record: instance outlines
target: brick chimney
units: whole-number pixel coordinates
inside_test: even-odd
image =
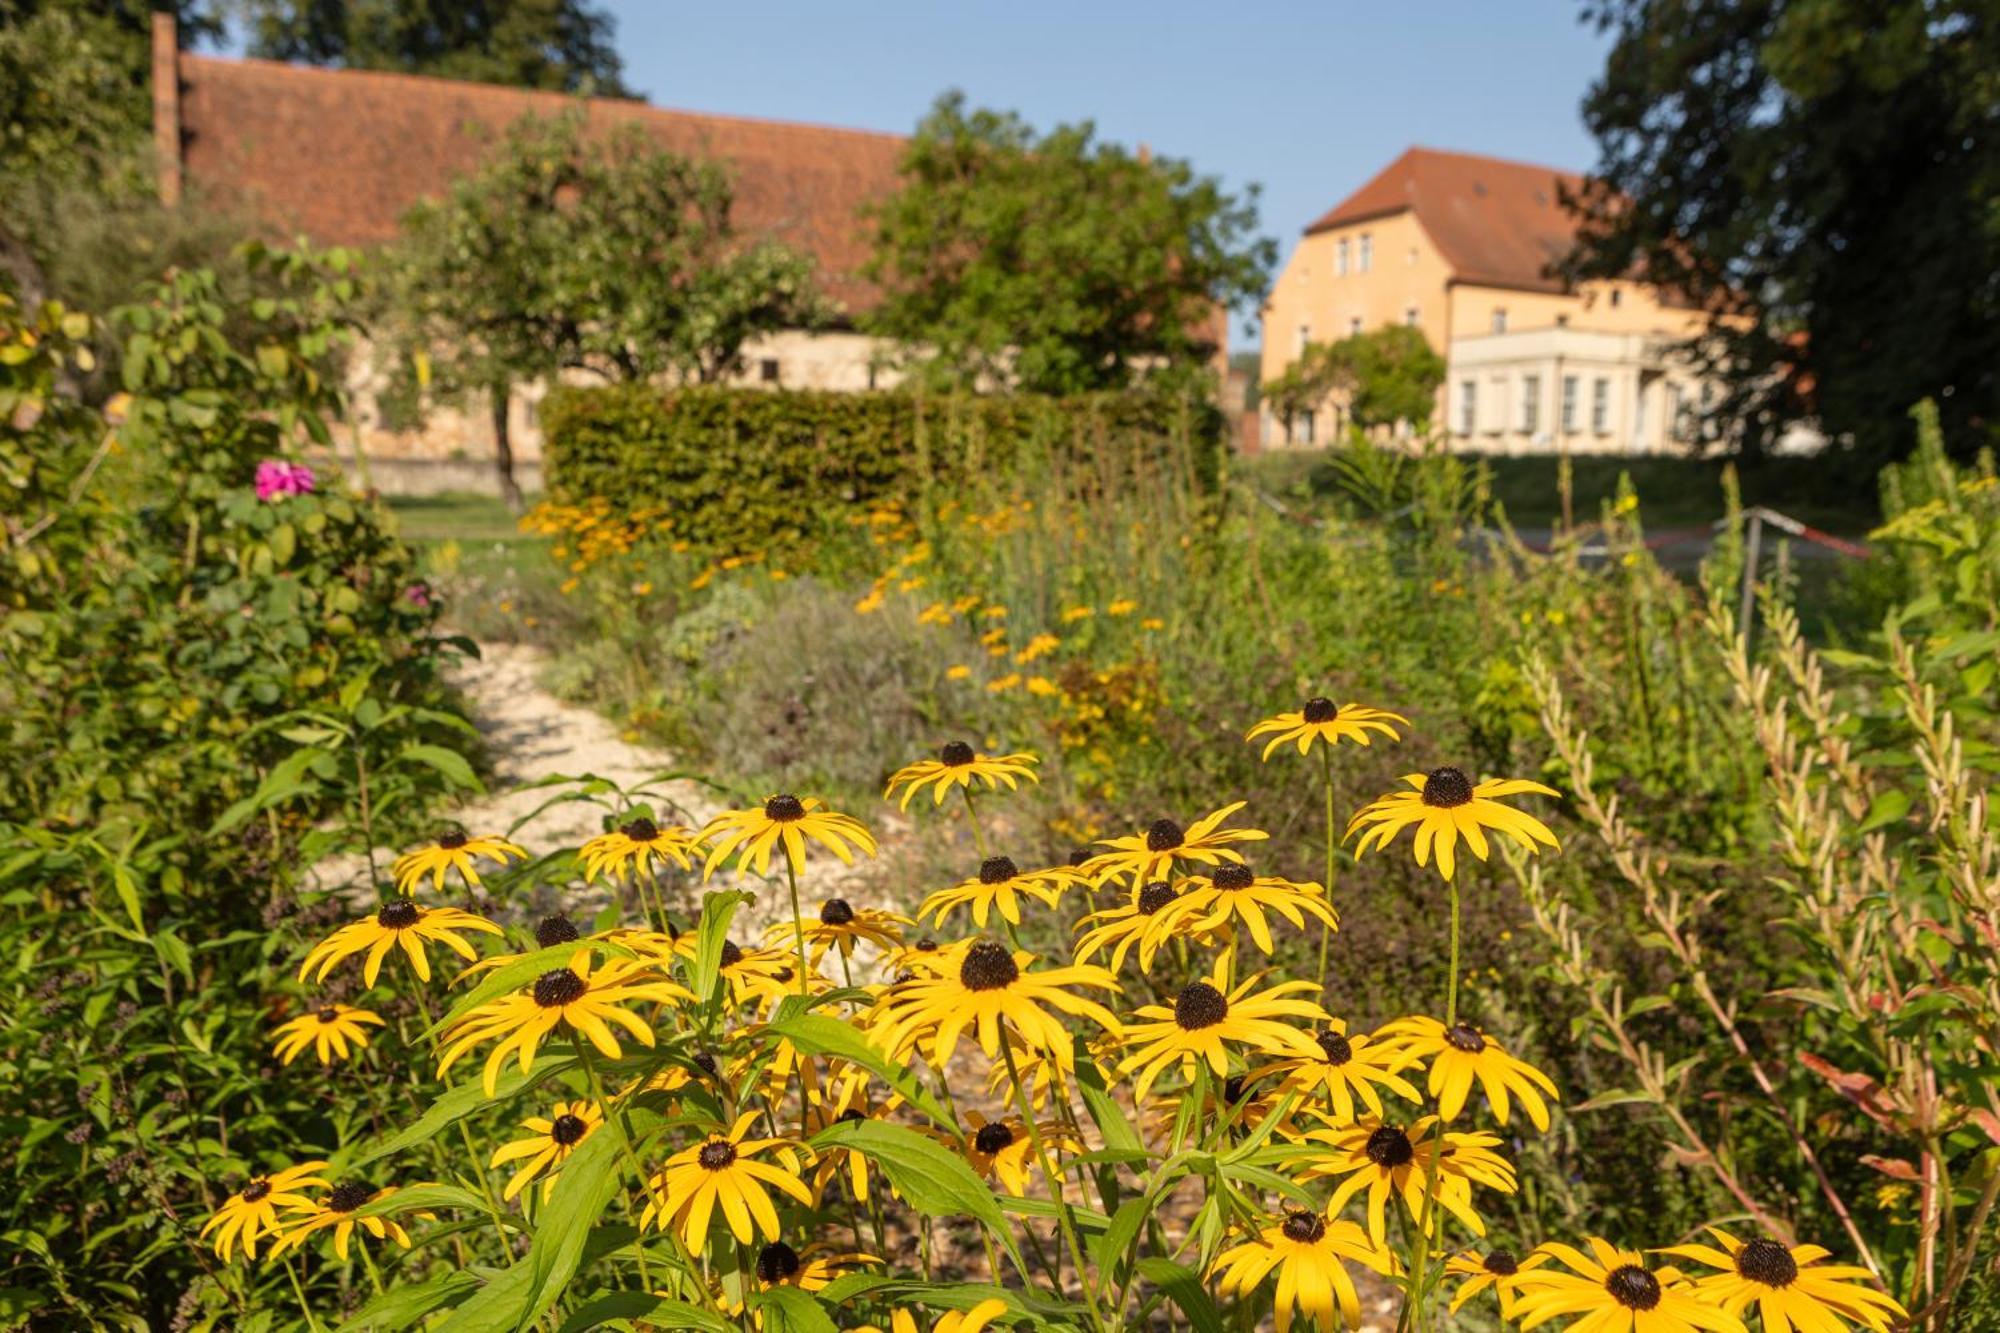
[[[151,77],[153,108],[153,133],[159,196],[163,204],[171,207],[178,204],[182,191],[182,153],[177,28],[174,13],[155,11],[151,17]]]

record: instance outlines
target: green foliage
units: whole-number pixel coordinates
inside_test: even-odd
[[[599,96],[627,96],[614,43],[615,18],[588,0],[366,0],[245,0],[239,6],[247,18],[250,55],[291,62],[400,72]]]
[[[1040,137],[1015,114],[968,108],[961,93],[943,95],[919,127],[903,159],[904,186],[876,210],[876,252],[866,272],[883,288],[883,301],[865,317],[869,330],[903,344],[902,359],[934,385],[966,388],[1002,386],[1044,393],[1071,393],[1118,388],[1159,373],[1198,370],[1214,356],[1223,309],[1261,300],[1276,253],[1271,241],[1256,237],[1255,197],[1237,198],[1181,161],[1140,157],[1096,140],[1093,125],[1061,126]]]
[[[1281,417],[1315,409],[1331,395],[1341,394],[1351,424],[1363,430],[1407,423],[1421,432],[1427,428],[1445,375],[1445,362],[1419,330],[1403,325],[1386,325],[1376,330],[1356,333],[1331,344],[1310,343],[1281,376],[1264,386],[1264,394]]]
[[[1573,278],[1621,278],[1637,270],[1704,307],[1748,315],[1722,326],[1704,354],[1733,386],[1718,415],[1739,425],[1747,447],[1767,443],[1787,421],[1807,414],[1875,460],[1905,451],[1904,407],[1927,397],[1937,399],[1949,434],[1966,453],[1988,441],[2000,400],[2000,298],[1989,278],[2000,266],[2000,234],[1990,206],[2000,185],[2000,141],[1974,127],[1989,124],[2000,60],[1988,0],[1682,0],[1594,0],[1586,16],[1613,35],[1607,65],[1583,106],[1601,156],[1582,204],[1581,246],[1565,267]]]
[[[1216,410],[1194,395],[1104,395],[1063,398],[944,396],[691,388],[668,392],[633,386],[599,390],[558,389],[541,406],[550,496],[571,503],[604,496],[624,515],[647,510],[663,518],[675,538],[724,554],[776,551],[813,537],[884,501],[1041,464],[1117,486],[1148,459],[1179,458],[1195,478],[1212,476],[1221,432]]]

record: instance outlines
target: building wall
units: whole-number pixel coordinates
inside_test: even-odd
[[[1608,333],[1571,327],[1472,335],[1454,339],[1449,350],[1442,427],[1455,446],[1469,451],[1514,454],[1551,452],[1630,454],[1686,450],[1700,442],[1704,385],[1675,349],[1676,338],[1639,333]]]

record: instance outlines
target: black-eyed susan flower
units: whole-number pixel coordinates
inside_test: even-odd
[[[543,1197],[552,1191],[562,1163],[603,1123],[603,1112],[588,1100],[556,1103],[548,1115],[531,1117],[521,1122],[528,1135],[498,1147],[487,1165],[496,1168],[511,1162],[522,1162],[503,1190],[503,1199],[510,1201],[538,1177],[544,1177]]]
[[[1142,974],[1148,972],[1161,946],[1175,938],[1192,937],[1194,917],[1162,914],[1180,895],[1174,886],[1161,879],[1137,887],[1125,903],[1086,915],[1077,922],[1077,930],[1084,932],[1075,949],[1075,962],[1086,962],[1108,947],[1111,951],[1110,966],[1114,973],[1122,971],[1123,962],[1136,945]]]
[[[1481,1292],[1489,1289],[1495,1292],[1503,1319],[1513,1319],[1517,1305],[1516,1295],[1519,1275],[1537,1268],[1548,1260],[1541,1251],[1533,1251],[1524,1259],[1518,1258],[1512,1251],[1496,1248],[1482,1255],[1474,1251],[1461,1252],[1447,1260],[1445,1270],[1446,1275],[1464,1278],[1452,1296],[1450,1310],[1454,1314]]]
[[[1693,1278],[1694,1294],[1739,1318],[1754,1304],[1766,1333],[1828,1333],[1854,1325],[1883,1333],[1908,1314],[1898,1302],[1871,1284],[1873,1279],[1864,1267],[1824,1263],[1831,1253],[1816,1245],[1788,1246],[1776,1240],[1759,1237],[1745,1242],[1719,1227],[1706,1228],[1721,1248],[1697,1244],[1666,1247],[1659,1252],[1695,1261],[1720,1271]]]
[[[983,859],[978,875],[951,887],[930,893],[916,911],[917,922],[928,920],[941,928],[947,915],[960,908],[969,909],[976,929],[985,929],[994,911],[1011,926],[1021,923],[1021,900],[1028,897],[1052,907],[1060,900],[1061,884],[1043,872],[1024,872],[1006,855]]]
[[[1220,1277],[1220,1294],[1249,1303],[1260,1285],[1275,1271],[1277,1275],[1274,1312],[1277,1333],[1288,1333],[1294,1319],[1302,1314],[1311,1326],[1330,1332],[1338,1320],[1349,1329],[1358,1329],[1361,1319],[1359,1296],[1343,1261],[1353,1261],[1387,1277],[1397,1270],[1392,1256],[1353,1223],[1297,1209],[1261,1231],[1256,1238],[1220,1253],[1209,1270]]]
[[[808,1292],[820,1291],[837,1277],[854,1268],[879,1264],[881,1259],[860,1252],[832,1253],[818,1243],[808,1244],[802,1252],[781,1241],[774,1241],[760,1248],[753,1263],[759,1291],[784,1286]]]
[[[1040,762],[1038,757],[1027,752],[993,756],[981,755],[964,741],[953,741],[942,746],[936,759],[917,760],[900,769],[891,776],[884,790],[884,799],[892,799],[899,787],[904,789],[899,808],[905,810],[917,792],[927,786],[931,787],[935,805],[941,806],[954,787],[970,791],[975,784],[983,784],[988,790],[996,790],[1004,783],[1009,790],[1017,789],[1020,780],[1039,781],[1032,767]]]
[[[594,971],[589,951],[579,950],[568,967],[553,969],[522,990],[475,1007],[442,1035],[446,1045],[437,1070],[441,1078],[460,1057],[483,1043],[499,1038],[484,1064],[482,1083],[488,1096],[494,1093],[501,1067],[510,1055],[516,1056],[521,1073],[528,1073],[542,1041],[563,1026],[584,1038],[609,1059],[622,1058],[623,1049],[613,1028],[621,1028],[646,1048],[655,1045],[653,1028],[625,1006],[637,1002],[692,1003],[691,992],[658,974],[645,960],[615,960]]]
[[[1233,845],[1268,838],[1267,832],[1248,828],[1222,828],[1223,824],[1247,803],[1239,801],[1208,814],[1185,828],[1169,818],[1156,819],[1143,833],[1101,840],[1099,844],[1113,849],[1088,859],[1080,869],[1096,884],[1119,878],[1135,885],[1170,878],[1175,864],[1182,862],[1212,865],[1243,860]]]
[[[987,1298],[962,1311],[948,1311],[930,1326],[930,1333],[982,1333],[995,1320],[1006,1314],[1010,1308],[1006,1302],[997,1298]],[[924,1326],[908,1306],[892,1310],[888,1333],[923,1333]],[[858,1325],[854,1333],[885,1333],[878,1325]]]
[[[783,1232],[769,1193],[773,1188],[810,1207],[813,1194],[800,1175],[810,1152],[785,1139],[745,1137],[760,1113],[752,1110],[741,1115],[728,1133],[711,1133],[704,1141],[671,1156],[648,1181],[648,1199],[640,1225],[676,1229],[689,1250],[698,1256],[706,1249],[711,1219],[719,1208],[730,1231],[739,1242],[747,1244],[760,1232],[768,1242],[778,1240]]]
[[[793,875],[804,874],[807,839],[820,844],[845,864],[852,864],[857,851],[873,857],[876,850],[875,838],[860,823],[849,816],[825,809],[820,800],[779,793],[768,798],[762,805],[722,813],[710,821],[700,836],[710,849],[703,869],[705,878],[734,855],[738,872],[752,870],[760,876],[768,874],[772,852],[781,846]]]
[[[1337,927],[1337,915],[1326,901],[1324,888],[1316,883],[1300,883],[1273,876],[1259,876],[1245,863],[1238,861],[1219,865],[1207,876],[1192,877],[1184,883],[1176,901],[1167,909],[1161,930],[1186,918],[1192,931],[1207,933],[1240,922],[1260,951],[1268,955],[1275,949],[1266,910],[1279,914],[1299,929],[1305,929],[1305,917],[1311,916],[1330,929]]]
[[[1183,987],[1172,1006],[1144,1005],[1124,1027],[1124,1045],[1129,1053],[1119,1066],[1120,1074],[1135,1074],[1134,1098],[1142,1100],[1154,1081],[1170,1066],[1178,1064],[1184,1077],[1192,1077],[1198,1061],[1205,1062],[1219,1081],[1228,1074],[1227,1043],[1268,1054],[1309,1055],[1319,1050],[1309,1034],[1289,1024],[1286,1020],[1324,1021],[1329,1017],[1316,1002],[1300,997],[1319,989],[1315,983],[1303,981],[1279,983],[1259,993],[1256,989],[1264,974],[1253,974],[1232,986],[1225,961],[1219,960],[1210,976]]]
[[[1403,779],[1411,790],[1387,793],[1360,809],[1349,822],[1347,837],[1360,833],[1356,856],[1384,848],[1406,828],[1415,827],[1414,850],[1417,865],[1425,866],[1434,848],[1439,872],[1449,881],[1456,870],[1456,844],[1461,836],[1481,862],[1489,858],[1489,848],[1484,829],[1490,828],[1509,836],[1531,853],[1539,850],[1538,844],[1559,848],[1558,840],[1542,821],[1501,802],[1501,797],[1529,793],[1559,797],[1559,793],[1543,784],[1523,779],[1489,779],[1476,784],[1460,769],[1442,766],[1425,774],[1409,774]]]
[[[999,943],[978,939],[953,947],[936,975],[920,975],[893,987],[880,998],[870,1032],[879,1050],[900,1051],[913,1042],[922,1046],[934,1069],[944,1069],[964,1032],[971,1028],[988,1059],[999,1057],[1003,1023],[1030,1045],[1050,1052],[1065,1070],[1074,1065],[1070,1034],[1048,1009],[1084,1018],[1117,1032],[1119,1021],[1099,1003],[1071,993],[1070,987],[1117,992],[1119,984],[1106,970],[1085,964],[1030,971],[1033,955],[1013,953]]]
[[[312,1235],[323,1230],[332,1229],[335,1254],[342,1260],[347,1259],[350,1239],[357,1228],[378,1240],[390,1239],[406,1250],[413,1244],[405,1228],[392,1218],[379,1215],[357,1216],[357,1209],[395,1194],[395,1186],[379,1190],[364,1183],[346,1182],[331,1188],[323,1199],[313,1201],[296,1219],[287,1222],[270,1255],[275,1258],[302,1244]]]
[[[1350,1124],[1357,1116],[1356,1102],[1370,1115],[1380,1118],[1384,1113],[1377,1087],[1385,1088],[1414,1103],[1422,1100],[1417,1090],[1397,1074],[1387,1069],[1375,1044],[1365,1035],[1349,1032],[1344,1021],[1335,1018],[1312,1036],[1317,1050],[1313,1055],[1288,1057],[1259,1071],[1260,1075],[1278,1078],[1280,1092],[1296,1093],[1309,1101],[1324,1101],[1332,1124]]]
[[[318,1173],[329,1165],[324,1161],[309,1161],[277,1172],[255,1174],[230,1196],[202,1226],[200,1234],[204,1239],[215,1233],[212,1243],[218,1256],[226,1263],[239,1244],[246,1257],[254,1259],[259,1238],[280,1232],[279,1212],[308,1212],[315,1204],[306,1190],[330,1187]]]
[[[1025,1121],[1016,1115],[991,1122],[975,1109],[965,1112],[966,1125],[960,1137],[960,1147],[975,1172],[983,1178],[997,1179],[1010,1195],[1017,1198],[1026,1196],[1030,1170],[1034,1167],[1033,1140]],[[1084,1149],[1065,1124],[1057,1120],[1038,1121],[1035,1128],[1046,1151],[1080,1153]]]
[[[1618,1249],[1600,1238],[1589,1237],[1590,1255],[1560,1243],[1546,1243],[1538,1250],[1573,1271],[1567,1273],[1545,1266],[1517,1284],[1515,1315],[1524,1331],[1559,1318],[1579,1315],[1573,1329],[1626,1330],[1630,1333],[1696,1333],[1697,1329],[1721,1333],[1745,1333],[1741,1319],[1717,1306],[1704,1302],[1674,1269],[1648,1270],[1642,1254]]]
[[[1498,1041],[1463,1020],[1450,1026],[1428,1016],[1409,1016],[1384,1025],[1374,1035],[1394,1070],[1429,1061],[1428,1092],[1438,1100],[1438,1114],[1446,1123],[1457,1120],[1476,1081],[1484,1091],[1496,1122],[1503,1127],[1510,1123],[1509,1099],[1518,1101],[1538,1130],[1547,1131],[1550,1116],[1544,1096],[1554,1100],[1558,1095],[1554,1083],[1539,1070],[1506,1052]]]
[[[743,948],[732,940],[725,940],[721,952],[719,972],[735,1005],[753,1007],[765,1004],[776,1005],[789,995],[799,993],[797,954],[760,947]],[[823,979],[815,972],[808,977],[809,986],[823,986]]]
[[[883,909],[853,906],[846,898],[832,897],[822,903],[816,917],[807,919],[797,926],[788,921],[776,922],[766,930],[766,939],[771,942],[784,941],[788,947],[794,944],[798,931],[802,929],[809,949],[809,963],[816,969],[830,949],[837,950],[843,960],[850,958],[856,946],[865,940],[885,952],[898,948],[902,942],[902,927],[912,924],[910,917]]]
[[[885,1119],[894,1103],[876,1100],[871,1093],[868,1076],[862,1071],[847,1071],[833,1080],[826,1095],[808,1106],[804,1123],[809,1137],[836,1124]],[[817,1198],[834,1179],[844,1177],[849,1189],[849,1197],[858,1202],[869,1198],[871,1176],[868,1155],[845,1146],[831,1145],[819,1151],[812,1184]]]
[[[351,1049],[358,1050],[369,1045],[365,1025],[382,1025],[385,1021],[369,1010],[343,1004],[328,1003],[320,1006],[279,1026],[274,1034],[274,1050],[283,1065],[289,1065],[310,1046],[321,1065],[330,1065],[336,1059],[346,1060]]]
[[[1298,711],[1279,713],[1256,724],[1244,737],[1247,742],[1267,735],[1272,737],[1263,750],[1262,757],[1266,762],[1277,749],[1294,742],[1300,754],[1305,755],[1315,743],[1331,748],[1343,740],[1367,747],[1376,733],[1394,741],[1402,739],[1392,724],[1409,725],[1408,719],[1394,713],[1356,704],[1339,705],[1326,697],[1316,697],[1307,700]]]
[[[469,837],[463,830],[451,829],[442,834],[433,842],[398,857],[392,866],[397,890],[408,895],[427,873],[433,877],[433,892],[442,892],[447,871],[457,869],[468,886],[476,887],[482,883],[474,863],[480,857],[504,863],[510,859],[525,859],[527,854],[523,849],[504,838],[496,836]]]
[[[1440,1208],[1454,1216],[1475,1235],[1485,1235],[1484,1223],[1472,1206],[1473,1183],[1511,1194],[1517,1189],[1514,1167],[1494,1152],[1499,1138],[1487,1133],[1442,1133],[1436,1117],[1423,1117],[1407,1127],[1369,1117],[1348,1126],[1309,1131],[1303,1138],[1331,1149],[1326,1155],[1309,1159],[1300,1180],[1344,1176],[1328,1203],[1330,1211],[1338,1212],[1353,1196],[1366,1190],[1369,1235],[1384,1243],[1387,1235],[1386,1204],[1391,1197],[1401,1198],[1413,1223],[1438,1227],[1442,1220]],[[1438,1176],[1434,1200],[1426,1200],[1433,1174]]]
[[[684,871],[692,869],[691,856],[700,850],[699,836],[692,830],[678,825],[660,825],[641,815],[586,842],[579,850],[578,861],[583,866],[586,882],[605,874],[613,879],[627,879],[634,873],[647,874],[655,864],[675,863]]]
[[[365,951],[364,985],[374,986],[383,961],[392,948],[401,946],[420,980],[427,982],[432,974],[424,942],[428,940],[442,944],[469,961],[475,961],[478,953],[460,936],[468,930],[500,935],[500,926],[460,909],[445,907],[424,907],[407,898],[386,904],[374,914],[342,926],[310,951],[297,974],[302,982],[318,966],[314,981],[321,981],[343,959]]]

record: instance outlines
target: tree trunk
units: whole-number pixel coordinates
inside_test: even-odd
[[[495,466],[500,496],[511,511],[519,513],[523,506],[522,495],[514,474],[514,464],[509,421],[510,385],[504,382],[493,384],[489,392],[495,454]]]

